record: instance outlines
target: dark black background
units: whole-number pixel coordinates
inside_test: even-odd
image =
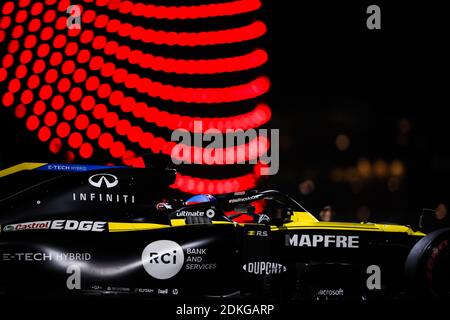
[[[448,88],[448,45],[447,18],[441,2],[388,1],[390,2],[335,1],[331,2],[277,1],[266,1],[264,14],[270,30],[266,40],[270,56],[268,71],[273,85],[269,97],[273,113],[271,127],[281,129],[281,161],[279,174],[263,181],[261,187],[280,189],[299,199],[310,211],[317,212],[322,206],[330,204],[335,207],[339,220],[354,220],[357,209],[362,206],[369,206],[373,220],[391,220],[414,223],[423,207],[435,208],[438,203],[448,204],[450,168],[450,158],[447,128]],[[0,168],[24,161],[62,161],[58,157],[47,153],[47,147],[43,145],[9,114],[0,112]],[[354,167],[361,157],[373,162],[379,159],[389,163],[396,159],[404,163],[406,172],[397,191],[388,191],[387,179],[374,179],[360,182],[359,192],[353,192],[351,182],[333,182],[330,176],[333,169]],[[368,30],[366,26],[366,7],[371,4],[380,5],[382,15],[382,30]],[[335,140],[338,134],[348,135],[351,145],[345,152],[336,149]],[[406,118],[411,128],[404,138],[407,143],[399,144],[399,121]],[[315,186],[314,191],[307,195],[299,193],[299,183],[311,178]]]
[[[355,2],[336,1],[332,4],[322,2],[298,5],[295,9],[289,9],[278,2],[272,4],[273,24],[272,64],[274,127],[281,129],[282,141],[281,171],[266,184],[298,194],[298,184],[307,178],[315,181],[315,191],[300,200],[314,212],[328,204],[334,205],[340,218],[353,219],[358,207],[365,205],[370,208],[373,220],[394,220],[412,223],[423,207],[435,207],[439,202],[448,203],[449,156],[446,109],[448,80],[448,49],[444,39],[448,37],[445,13],[442,7],[435,3],[397,1],[385,2]],[[360,192],[353,193],[350,183],[331,183],[330,172],[333,168],[354,166],[361,157],[373,162],[380,158],[388,162],[397,158],[406,165],[406,173],[397,192],[389,192],[385,178],[363,182]],[[382,30],[368,30],[366,26],[366,9],[369,4],[379,4],[382,14]],[[403,146],[398,143],[400,119],[407,119],[412,127]],[[352,143],[346,152],[337,151],[335,137],[342,133],[348,135]]]

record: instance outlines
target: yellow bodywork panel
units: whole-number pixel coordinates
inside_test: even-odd
[[[47,164],[48,163],[22,163],[17,165],[16,165],[0,171],[0,178],[11,174],[26,170],[33,170],[37,168],[41,167]]]
[[[171,222],[172,226],[185,226],[186,224],[186,223],[185,219],[171,219]]]
[[[108,225],[109,232],[118,232],[139,231],[150,230],[168,228],[171,226],[167,225],[158,224],[146,223],[133,223],[113,222],[109,222]]]
[[[406,226],[386,224],[366,223],[333,222],[322,222],[317,220],[314,216],[307,212],[294,212],[290,222],[284,224],[283,227],[273,227],[270,229],[274,231],[281,230],[286,230],[286,228],[290,230],[312,229],[339,230],[369,231],[376,232],[390,232],[407,233],[408,235],[423,236],[426,234],[420,232],[416,232]]]
[[[311,213],[307,212],[294,212],[292,216],[291,217],[292,222],[299,223],[307,223],[307,222],[311,223],[315,222],[319,222]]]
[[[114,222],[108,222],[109,232],[121,232],[140,231],[160,229],[175,227],[181,227],[187,225],[185,219],[171,219],[171,225],[158,224],[146,223],[136,223]],[[231,224],[233,223],[222,221],[212,221],[212,224],[216,225],[221,224]]]
[[[307,212],[295,212],[291,218],[292,221],[284,224],[280,227],[275,226],[271,226],[271,231],[302,230],[347,230],[360,231],[383,232],[405,233],[409,235],[418,236],[425,236],[425,234],[421,232],[416,232],[406,226],[385,224],[365,223],[331,222],[322,222],[317,220],[314,216]],[[160,229],[166,228],[188,226],[184,218],[182,219],[171,219],[171,225],[144,223],[135,223],[109,222],[108,224],[110,232],[121,232],[138,231]],[[212,221],[212,225],[225,224],[232,224],[236,226],[242,226],[247,224],[241,224],[223,221]]]

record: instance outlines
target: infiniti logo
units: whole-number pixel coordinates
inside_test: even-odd
[[[111,174],[101,173],[103,174],[97,174],[90,177],[88,181],[89,181],[90,185],[91,185],[97,188],[101,188],[102,186],[106,186],[106,188],[112,188],[118,185],[118,178],[115,176]]]

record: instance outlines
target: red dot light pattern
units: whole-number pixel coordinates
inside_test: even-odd
[[[216,74],[221,73],[242,71],[256,68],[262,66],[267,62],[268,58],[267,51],[260,49],[256,49],[250,53],[238,56],[220,59],[186,60],[180,59],[166,58],[145,53],[138,49],[132,50],[127,46],[120,46],[114,41],[109,41],[105,44],[100,36],[95,37],[93,43],[91,38],[92,31],[87,30],[82,33],[80,40],[85,43],[92,42],[93,49],[103,49],[104,54],[109,55],[114,55],[117,60],[122,61],[126,61],[132,65],[137,65],[144,69],[151,69],[155,71],[162,71],[167,73],[188,74]],[[114,46],[118,49],[111,50]]]
[[[267,30],[266,25],[261,21],[256,21],[242,27],[215,31],[197,32],[169,32],[143,28],[140,26],[135,26],[129,23],[123,23],[118,19],[111,19],[105,14],[98,15],[92,10],[87,10],[83,17],[82,21],[89,24],[93,24],[96,29],[106,29],[107,33],[115,34],[127,39],[160,45],[179,46],[204,46],[221,44],[238,43],[259,38],[265,34]]]
[[[261,0],[239,0],[221,3],[190,6],[161,6],[133,1],[111,0],[83,0],[86,10],[82,10],[81,18],[83,29],[67,29],[67,11],[69,0],[5,1],[1,6],[0,43],[6,49],[0,60],[0,85],[5,86],[1,97],[4,108],[11,109],[16,117],[23,120],[27,129],[36,134],[39,140],[47,144],[51,153],[64,153],[68,161],[74,161],[78,158],[88,159],[104,149],[116,161],[132,166],[143,166],[143,161],[132,149],[148,149],[155,153],[171,155],[176,143],[157,136],[144,127],[134,124],[133,118],[168,130],[183,129],[194,133],[194,121],[202,121],[202,131],[214,129],[224,133],[228,129],[245,129],[257,128],[267,123],[271,117],[270,107],[263,103],[258,103],[253,110],[243,114],[225,117],[200,117],[186,116],[161,110],[126,94],[124,89],[168,101],[206,105],[212,108],[223,108],[217,104],[249,100],[262,96],[270,89],[270,81],[262,75],[249,82],[221,88],[186,88],[158,82],[129,71],[123,66],[132,66],[170,74],[210,75],[244,71],[260,67],[268,61],[267,51],[256,47],[245,54],[215,59],[178,59],[156,56],[134,47],[130,40],[159,45],[192,47],[239,43],[259,38],[266,33],[266,25],[258,20],[242,27],[203,32],[172,32],[150,29],[124,22],[129,17],[142,17],[167,21],[178,19],[188,20],[239,15],[258,10],[261,6]],[[257,164],[252,172],[235,178],[214,180],[189,176],[179,173],[172,187],[188,193],[224,193],[250,189],[257,185],[261,165]],[[270,143],[267,139],[259,137],[233,149],[236,157],[230,160],[235,163],[255,159],[267,151]],[[203,154],[204,149],[192,147],[187,154],[179,154],[181,160],[196,160],[197,154]],[[223,152],[225,161],[229,150],[216,148],[213,153]],[[112,19],[107,15],[113,12],[119,13],[118,19]],[[102,30],[103,35],[97,34],[97,30]]]
[[[95,1],[96,5],[100,7],[106,6],[108,9],[117,11],[123,14],[130,14],[133,16],[160,19],[195,19],[235,15],[255,11],[261,7],[261,0],[240,0],[223,3],[189,6],[174,7],[166,6],[160,6],[149,4],[145,4],[137,2],[117,0],[115,1]],[[87,3],[91,3],[95,0],[83,0]]]

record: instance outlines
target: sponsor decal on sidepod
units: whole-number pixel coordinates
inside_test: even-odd
[[[52,221],[33,221],[35,222],[30,222],[14,224],[6,225],[3,229],[4,232],[13,231],[27,230],[48,229],[50,228],[50,222]]]
[[[320,247],[351,248],[359,248],[359,236],[333,235],[321,235],[299,234],[287,234],[285,237],[285,246],[304,247]]]
[[[58,230],[87,231],[100,232],[105,231],[106,222],[96,221],[87,221],[65,220],[56,220],[52,221],[48,220],[49,221],[41,221],[27,222],[7,225],[2,228],[4,232],[16,231],[29,230],[43,230],[47,229]]]
[[[85,192],[77,193],[73,192],[72,195],[72,201],[89,202],[104,202],[108,203],[129,204],[135,204],[135,195],[131,194],[127,194],[105,193],[101,192],[99,193],[93,192],[87,193]],[[106,173],[99,173],[101,174],[96,174],[89,177],[88,181],[91,186],[95,188],[104,190],[109,189],[116,187],[119,183],[119,179],[114,175]]]
[[[344,296],[344,289],[340,288],[338,289],[321,289],[317,290],[316,295],[321,296]]]
[[[243,270],[251,274],[260,275],[267,275],[280,274],[286,272],[287,268],[283,265],[279,263],[273,262],[264,262],[260,261],[258,262],[250,262],[244,265],[243,266]]]
[[[215,214],[215,211],[212,209],[207,209],[206,212],[198,210],[196,211],[183,210],[176,213],[176,216],[179,217],[202,217],[206,216],[209,218],[213,218]]]
[[[182,269],[184,262],[184,255],[182,247],[176,242],[169,240],[159,240],[151,243],[144,248],[141,258],[142,264],[147,273],[154,278],[162,280],[168,279],[174,277]]]

